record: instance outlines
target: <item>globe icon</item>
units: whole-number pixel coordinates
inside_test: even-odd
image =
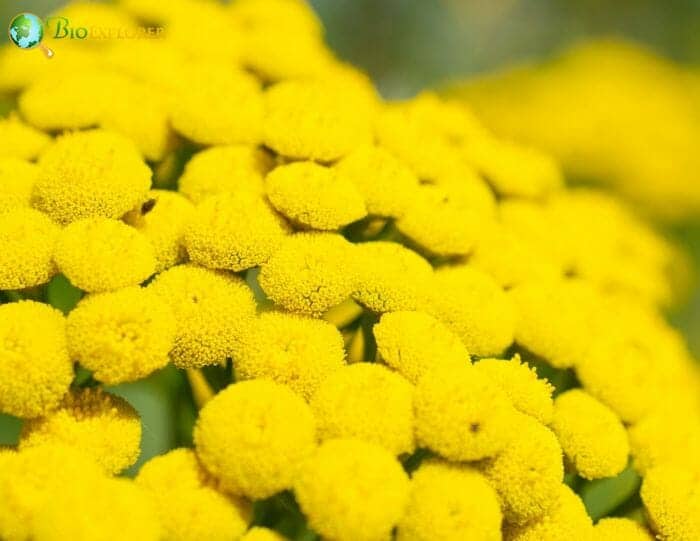
[[[37,16],[31,13],[20,13],[11,20],[9,27],[9,37],[14,44],[23,49],[30,49],[37,46],[41,41],[44,33],[42,20]]]

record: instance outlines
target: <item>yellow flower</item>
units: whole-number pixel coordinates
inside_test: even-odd
[[[245,332],[255,313],[255,305],[252,292],[239,277],[225,273],[213,271],[192,265],[180,265],[167,270],[157,276],[148,287],[170,306],[175,316],[176,322],[175,344],[170,354],[175,365],[181,368],[192,368],[221,363],[232,356],[241,334]]]
[[[207,475],[198,462],[196,455],[191,449],[179,448],[151,459],[142,466],[136,479],[137,484],[146,489],[154,500],[157,516],[164,532],[164,538],[174,541],[198,541],[202,540],[225,541],[239,538],[246,529],[251,516],[250,505],[243,501],[223,495],[214,488]]]
[[[518,197],[540,197],[563,187],[563,175],[557,163],[551,156],[534,148],[518,145],[491,137],[476,138],[468,144],[464,145],[464,151],[468,161],[474,165],[485,177],[496,192],[503,196]]]
[[[399,311],[383,314],[378,324],[374,324],[373,331],[381,360],[400,373],[415,385],[422,376],[435,368],[464,365],[470,362],[469,353],[457,336],[434,317],[422,312]]]
[[[414,448],[413,386],[401,376],[378,364],[370,363],[355,363],[339,370],[328,376],[320,385],[310,402],[318,424],[318,435],[321,440],[336,438],[354,438],[374,443],[382,446],[395,455],[412,452]]]
[[[588,282],[576,279],[568,280],[557,279],[545,281],[525,283],[515,287],[507,293],[517,310],[517,322],[515,328],[515,341],[557,368],[567,368],[584,362],[590,344],[591,330],[591,322],[595,307],[596,293]]]
[[[559,441],[565,454],[580,476],[589,479],[612,477],[620,473],[628,463],[629,445],[625,429],[620,420],[610,409],[582,390],[573,389],[558,396],[554,403],[554,411],[551,426]]]
[[[314,418],[309,406],[297,395],[284,385],[265,380],[251,380],[233,384],[219,393],[202,408],[194,432],[197,453],[204,467],[220,482],[223,489],[233,494],[259,499],[268,497],[291,486],[303,461],[313,452],[316,442]],[[231,430],[231,420],[236,420],[235,430]]]
[[[133,143],[122,136],[101,129],[63,135],[43,153],[39,161],[40,171],[33,190],[32,199],[33,206],[47,213],[53,219],[63,225],[81,218],[97,216],[118,218],[144,201],[150,186],[151,171],[143,161]]]
[[[508,442],[511,424],[515,413],[503,392],[483,374],[467,364],[461,366],[435,367],[419,380],[415,390],[415,413],[416,437],[418,445],[427,447],[449,460],[458,461],[477,460],[495,455],[503,449]]]
[[[234,355],[234,365],[236,378],[243,379],[266,378],[288,386],[307,400],[312,396],[320,384],[329,376],[343,367],[345,354],[344,346],[341,334],[334,326],[323,321],[284,312],[268,311],[260,315],[241,338],[241,342]]]
[[[140,379],[168,364],[168,354],[174,343],[175,331],[175,320],[170,307],[150,290],[137,287],[131,287],[116,291],[86,296],[69,314],[66,327],[69,350],[73,359],[92,372],[96,379],[111,385]]]
[[[646,510],[652,530],[657,533],[658,538],[680,541],[689,541],[700,539],[700,494],[697,489],[700,479],[700,475],[697,470],[682,468],[672,465],[664,465],[652,469],[647,472],[644,478],[641,489],[641,498]]]
[[[353,268],[353,256],[355,247],[338,234],[328,233],[299,233],[286,238],[278,251],[274,253],[267,263],[263,264],[258,279],[260,285],[269,298],[287,310],[318,316],[330,308],[346,300],[353,291],[356,281],[356,273]]]
[[[141,232],[150,242],[153,248],[156,259],[156,272],[160,272],[185,260],[186,256],[183,240],[185,228],[194,214],[194,207],[185,197],[175,192],[164,190],[151,190],[148,194],[148,199],[144,204],[127,214],[124,218],[127,223]]]
[[[3,459],[0,473],[0,538],[7,541],[25,541],[35,538],[36,528],[41,522],[41,510],[54,499],[59,498],[63,495],[89,488],[106,475],[90,457],[77,447],[58,444],[47,444],[16,452]]]
[[[634,520],[622,517],[611,517],[605,518],[598,521],[594,528],[595,532],[595,539],[601,541],[653,541],[652,534],[642,525]]]
[[[521,361],[519,355],[515,355],[511,360],[489,359],[483,359],[474,365],[477,370],[482,372],[498,386],[502,389],[516,409],[523,413],[530,415],[546,426],[551,422],[553,413],[552,393],[555,388],[545,379],[539,379],[535,370],[526,363]]]
[[[50,142],[50,137],[42,132],[22,122],[16,114],[10,114],[8,117],[0,119],[0,156],[4,158],[6,157],[15,158],[23,160],[32,160],[36,158]]]
[[[437,539],[444,541],[459,541],[465,539],[477,541],[500,541],[502,515],[497,494],[483,475],[468,467],[435,461],[425,462],[412,474],[410,499],[405,514],[398,527],[397,541],[429,541]]]
[[[265,188],[268,199],[276,209],[294,223],[304,227],[321,230],[336,230],[367,215],[364,200],[355,185],[343,177],[336,174],[335,170],[312,162],[296,162],[277,167],[268,174],[265,180]]]
[[[67,390],[73,378],[73,368],[68,354],[65,337],[65,323],[63,315],[58,311],[46,305],[32,301],[19,302],[0,305],[0,411],[20,417],[29,418],[44,415],[56,407]]]
[[[41,541],[61,541],[68,539],[75,541],[117,541],[125,539],[136,541],[160,541],[162,530],[156,514],[153,500],[149,494],[135,484],[132,480],[120,478],[95,479],[91,484],[75,488],[69,481],[63,491],[56,490],[37,514],[32,540]]]
[[[223,193],[211,196],[197,206],[191,219],[185,228],[184,245],[191,260],[195,263],[213,269],[224,269],[240,271],[265,263],[280,246],[288,232],[288,226],[282,217],[277,214],[258,193],[241,191],[235,194]]]
[[[428,296],[428,289],[433,277],[432,266],[418,254],[398,243],[382,241],[358,243],[355,250],[358,266],[358,286],[353,293],[353,299],[373,312],[379,313],[402,310],[413,310],[424,304],[425,300]]]
[[[243,143],[258,143],[261,138],[261,129],[263,118],[263,101],[260,83],[251,75],[241,70],[236,69],[223,62],[206,61],[191,64],[183,67],[172,104],[171,119],[173,128],[182,135],[197,143],[208,145]],[[191,40],[191,18],[187,23],[188,41],[209,41],[207,40]],[[226,36],[231,36],[230,28],[222,29]],[[197,13],[197,17],[203,17],[202,13]]]
[[[528,415],[517,413],[511,419],[507,429],[507,442],[501,453],[479,465],[499,494],[505,519],[509,524],[524,524],[540,518],[547,513],[556,505],[564,474],[561,448],[554,434],[546,427]]]
[[[592,526],[591,519],[587,514],[582,501],[568,486],[561,484],[554,492],[555,504],[547,513],[530,524],[512,528],[507,535],[508,539],[514,541],[569,541],[575,539],[579,541],[593,541],[595,532]]]
[[[418,196],[419,179],[412,173],[409,167],[399,160],[386,150],[378,146],[364,145],[353,151],[338,162],[334,167],[338,178],[352,183],[359,191],[366,204],[367,210],[370,215],[393,217],[401,217],[414,198]]]
[[[69,392],[58,408],[42,417],[26,421],[23,426],[19,445],[21,450],[50,443],[58,443],[75,446],[87,454],[108,473],[117,474],[134,463],[140,454],[141,422],[137,412],[124,399],[106,392],[99,388],[88,388]]]
[[[263,128],[264,143],[278,153],[289,158],[306,159],[328,162],[342,157],[361,145],[371,141],[371,111],[355,107],[360,98],[355,95],[356,88],[336,83],[326,83],[319,81],[300,81],[289,80],[277,84],[268,89],[265,94],[266,112]]]
[[[7,156],[0,156],[0,184],[3,188],[3,196],[0,202],[0,213],[6,212],[18,208],[29,207],[32,189],[38,173],[38,167],[34,164],[17,157]]]
[[[501,288],[487,275],[467,265],[460,265],[451,267],[443,267],[436,271],[432,286],[433,290],[425,310],[441,321],[460,337],[470,354],[478,356],[488,356],[500,354],[512,343],[516,321],[516,314],[511,300]]]
[[[0,213],[0,244],[2,248],[0,252],[0,290],[21,289],[47,283],[57,271],[53,260],[54,248],[61,229],[45,215],[33,209],[20,207],[4,213]]]
[[[195,154],[187,164],[178,184],[179,191],[195,203],[199,203],[208,196],[226,192],[232,194],[244,190],[263,194],[263,177],[274,166],[271,156],[263,150],[256,147],[245,145],[229,145],[212,147]]]
[[[422,181],[401,217],[395,222],[398,230],[428,253],[440,256],[459,256],[469,254],[474,248],[483,232],[484,226],[490,223],[493,218],[495,210],[493,195],[487,186],[471,169],[455,168],[455,177],[444,178],[441,182]]]
[[[154,273],[156,262],[152,247],[148,239],[137,230],[119,221],[105,218],[86,218],[74,222],[64,228],[58,236],[54,257],[59,270],[77,287],[89,292],[99,292],[112,290],[141,283]]]
[[[400,464],[390,453],[378,445],[351,439],[335,439],[324,442],[305,463],[294,484],[294,490],[301,509],[307,517],[312,529],[327,538],[342,541],[366,541],[389,538],[392,529],[401,519],[409,499],[409,481]]]

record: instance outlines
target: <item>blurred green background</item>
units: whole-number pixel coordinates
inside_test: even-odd
[[[691,65],[700,64],[700,0],[310,0],[327,28],[327,39],[340,57],[366,70],[376,82],[383,95],[389,99],[411,96],[423,88],[441,85],[447,81],[493,70],[516,61],[545,57],[582,38],[594,36],[622,36],[645,43],[666,56]],[[121,386],[114,390],[124,396],[142,413],[144,428],[142,461],[176,445],[187,444],[194,416],[187,384],[181,372],[169,368],[141,382]],[[636,488],[639,478],[626,472],[612,488],[604,482],[590,483],[583,489],[587,506],[611,508],[610,497],[623,502]],[[700,289],[695,287],[689,301],[669,317],[683,332],[696,356],[700,357]],[[700,268],[700,220],[699,216],[694,222],[678,224],[664,231],[684,247]],[[0,20],[7,22],[18,12],[29,11],[44,16],[63,3],[59,0],[0,1]],[[0,444],[15,442],[20,427],[18,420],[0,416]],[[53,286],[58,296],[71,296],[60,282]]]

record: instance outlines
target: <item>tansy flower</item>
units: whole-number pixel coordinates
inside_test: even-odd
[[[56,272],[56,267],[53,261],[53,257],[56,241],[60,233],[60,228],[45,215],[33,209],[20,207],[0,214],[0,242],[4,248],[0,251],[0,289],[6,290],[21,289],[47,283]]]
[[[566,541],[574,539],[582,541],[592,541],[594,537],[594,531],[591,521],[581,500],[568,486],[561,484],[554,492],[555,504],[546,514],[529,524],[510,528],[507,534],[508,539],[514,541]]]
[[[205,539],[213,541],[225,541],[239,538],[247,528],[251,513],[250,505],[243,501],[223,495],[214,488],[206,473],[200,465],[195,454],[191,449],[179,448],[151,459],[142,466],[136,479],[137,484],[149,491],[156,508],[156,514],[163,529],[165,538],[175,541],[197,541]]]
[[[441,321],[460,337],[470,354],[480,356],[498,355],[512,343],[516,322],[516,315],[512,302],[501,288],[487,275],[467,265],[459,265],[451,267],[444,267],[435,272],[432,287],[432,291],[425,310]]]
[[[86,128],[99,125],[115,99],[104,89],[119,89],[128,85],[128,81],[121,74],[102,68],[87,66],[83,69],[44,75],[30,84],[18,98],[19,111],[29,124],[46,131]]]
[[[558,165],[551,156],[534,148],[519,145],[491,137],[475,138],[463,147],[468,161],[477,168],[500,195],[515,197],[540,197],[563,186],[563,175]]]
[[[41,510],[54,499],[72,491],[81,491],[85,487],[90,488],[105,475],[101,468],[83,451],[74,446],[53,443],[37,446],[14,453],[3,459],[0,471],[0,499],[3,503],[0,507],[0,538],[9,541],[24,541],[30,539],[35,539],[36,529],[41,527]]]
[[[311,407],[315,415],[318,427],[318,435],[321,440],[336,438],[355,438],[381,445],[395,455],[412,452],[414,448],[413,386],[400,375],[391,371],[380,364],[368,363],[355,363],[339,370],[328,376],[320,385],[310,402]]]
[[[165,366],[169,362],[168,354],[174,343],[176,323],[170,307],[149,289],[130,287],[118,291],[89,295],[81,300],[68,316],[66,330],[69,350],[72,358],[91,371],[96,379],[111,385],[138,380]]]
[[[700,478],[698,470],[683,468],[669,464],[651,469],[645,475],[641,489],[641,498],[646,510],[652,530],[656,533],[658,538],[688,541],[700,538],[700,494],[697,489]]]
[[[234,356],[235,375],[239,379],[266,378],[286,385],[306,399],[310,398],[322,382],[329,376],[343,367],[345,354],[344,346],[341,334],[334,326],[321,320],[284,312],[269,311],[262,313],[242,336]]]
[[[152,246],[146,237],[137,230],[119,221],[103,218],[88,218],[73,222],[62,230],[57,239],[54,258],[59,270],[77,287],[89,292],[107,291],[141,283],[154,273],[156,262]]]
[[[386,150],[381,147],[370,145],[363,145],[353,151],[338,162],[334,167],[338,178],[352,183],[359,191],[366,205],[367,212],[372,215],[392,217],[401,217],[414,198],[418,195],[419,180],[408,167]]]
[[[263,128],[263,142],[278,153],[289,158],[307,159],[328,162],[342,157],[361,145],[371,141],[371,112],[354,107],[358,99],[352,95],[355,89],[339,84],[328,84],[318,81],[300,81],[289,80],[277,84],[269,88],[265,94],[266,111]]]
[[[596,294],[588,283],[581,280],[553,280],[523,284],[514,288],[508,292],[508,296],[515,306],[517,313],[517,323],[515,327],[515,341],[557,368],[567,368],[584,361],[590,344],[591,327],[595,306]]]
[[[58,408],[42,417],[30,420],[24,423],[20,440],[20,450],[45,444],[58,443],[75,446],[91,456],[107,473],[116,474],[124,470],[135,462],[140,452],[141,424],[138,414],[124,399],[106,392],[99,388],[87,388],[68,392]]]
[[[608,518],[604,518],[598,521],[594,528],[595,534],[595,539],[602,541],[653,541],[652,534],[642,525],[634,520],[622,517],[612,517]]]
[[[395,224],[398,230],[428,253],[440,256],[450,256],[467,255],[472,251],[480,236],[485,224],[494,217],[493,196],[486,185],[472,172],[467,171],[465,175],[458,175],[459,178],[439,183],[431,182],[422,182],[405,210]]]
[[[335,439],[324,442],[304,464],[294,484],[294,491],[302,511],[308,518],[310,527],[325,537],[342,541],[366,541],[389,538],[393,528],[403,516],[409,497],[409,481],[400,464],[390,453],[378,445],[354,439]]]
[[[286,165],[281,165],[270,172],[265,179],[265,188],[268,199],[275,208],[293,222],[303,227],[321,230],[336,230],[365,216],[366,210],[362,196],[353,183],[336,174],[335,170],[312,162],[297,162]]]
[[[274,166],[270,155],[257,147],[242,145],[215,146],[202,151],[195,154],[187,164],[183,173],[178,182],[178,190],[196,204],[201,202],[205,197],[225,192],[234,193],[241,191],[247,191],[263,193],[263,176]]]
[[[501,537],[501,527],[502,515],[497,494],[482,474],[468,467],[435,461],[429,461],[422,464],[412,475],[410,497],[404,516],[398,526],[397,541],[429,541],[435,539],[447,541],[456,541],[467,539],[486,541],[499,541]]]
[[[413,310],[423,305],[428,295],[428,289],[433,277],[433,271],[431,265],[419,255],[398,243],[382,241],[358,243],[355,249],[358,267],[358,286],[352,295],[356,301],[370,310],[379,313],[402,310]]]
[[[278,533],[273,530],[262,527],[256,526],[247,531],[240,539],[242,541],[283,541],[286,539]]]
[[[66,224],[81,218],[97,216],[118,218],[145,200],[150,184],[151,172],[141,158],[133,143],[122,136],[101,129],[64,135],[43,153],[39,162],[40,170],[32,195],[32,204],[59,223]]]
[[[566,456],[575,468],[579,475],[587,479],[594,479],[604,477],[612,477],[620,473],[626,466],[629,453],[629,445],[625,429],[620,420],[610,409],[582,390],[574,389],[558,395],[555,401],[551,426],[559,441]]]
[[[554,434],[546,427],[528,415],[515,412],[505,433],[506,441],[505,446],[498,455],[482,463],[480,467],[497,491],[500,497],[505,520],[513,524],[524,524],[540,518],[555,507],[564,475],[561,448]]]
[[[16,114],[11,114],[4,118],[0,119],[0,154],[3,158],[8,157],[24,160],[34,160],[50,142],[50,137],[42,132],[22,122]]]
[[[449,460],[458,461],[477,460],[495,455],[506,446],[509,436],[509,427],[513,420],[514,411],[504,393],[481,372],[466,364],[462,366],[444,366],[436,367],[424,375],[417,383],[414,401],[417,445],[428,447]]]
[[[31,192],[38,173],[38,167],[34,164],[19,158],[10,156],[4,157],[0,157],[0,184],[3,189],[3,196],[0,202],[0,213],[6,212],[13,209],[30,206]]]
[[[202,408],[194,432],[197,454],[205,468],[219,481],[223,489],[233,494],[259,499],[268,497],[291,486],[303,461],[313,452],[316,442],[314,417],[310,409],[303,399],[285,386],[266,380],[251,380],[233,384],[219,393]],[[235,430],[229,429],[232,418],[237,421]]]
[[[167,270],[158,275],[148,287],[170,306],[175,316],[176,322],[175,344],[170,354],[171,358],[176,366],[189,368],[222,363],[233,354],[235,345],[238,341],[241,334],[245,332],[255,313],[255,306],[252,292],[239,277],[221,272],[213,271],[192,265],[180,265]]]
[[[470,362],[469,353],[458,337],[438,320],[424,312],[398,311],[383,314],[379,322],[373,326],[373,332],[377,345],[377,350],[382,361],[400,373],[414,384],[425,374],[438,367],[459,366]]]
[[[330,233],[299,233],[285,239],[280,248],[262,267],[258,279],[260,285],[269,298],[287,310],[314,315],[319,315],[348,298],[354,289],[357,280],[353,265],[354,246],[339,235]]]
[[[209,268],[239,271],[254,267],[266,262],[282,243],[289,229],[283,218],[277,214],[258,193],[240,191],[234,194],[223,193],[209,197],[198,205],[185,229],[184,244],[190,259],[195,263]]]
[[[46,414],[56,407],[67,390],[73,378],[73,370],[66,346],[64,317],[59,311],[47,305],[32,301],[22,301],[0,305],[0,411],[20,417],[29,418]]]
[[[516,409],[535,418],[543,424],[548,424],[552,421],[553,409],[552,393],[555,388],[545,379],[539,379],[535,370],[526,363],[521,361],[519,355],[515,355],[511,360],[487,359],[482,359],[474,365],[477,370],[487,375],[496,385],[502,389]]]
[[[252,76],[244,71],[235,69],[224,63],[211,61],[184,66],[172,105],[171,118],[173,128],[179,133],[197,143],[208,145],[240,143],[256,143],[260,141],[263,115],[263,100],[259,82]],[[227,27],[221,30],[227,37],[232,34]],[[191,28],[187,28],[188,41],[192,41],[190,36]],[[187,19],[187,26],[191,24],[191,19]]]
[[[148,192],[147,201],[127,214],[124,219],[127,223],[141,232],[150,242],[153,248],[156,261],[156,272],[160,272],[185,260],[186,254],[183,244],[183,240],[185,228],[194,215],[194,206],[184,197],[178,193],[166,190],[152,190]]]
[[[90,541],[98,539],[106,541],[118,541],[124,539],[136,541],[160,541],[162,530],[156,512],[156,508],[150,495],[129,479],[119,478],[101,478],[83,486],[75,487],[70,483],[66,483],[71,489],[56,490],[37,513],[32,539],[38,541],[60,541],[67,539],[78,541]]]

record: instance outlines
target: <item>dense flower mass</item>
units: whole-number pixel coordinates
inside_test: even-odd
[[[324,44],[321,24],[303,0],[161,1],[120,0],[116,5],[77,1],[58,12],[78,25],[120,28],[162,24],[162,40],[48,40],[56,55],[52,60],[9,46],[0,49],[0,93],[16,96],[16,110],[0,121],[0,410],[22,422],[16,442],[0,449],[0,539],[8,541],[116,540],[159,541],[279,541],[284,539],[344,541],[609,541],[700,540],[700,374],[685,344],[663,315],[681,296],[673,276],[685,270],[678,250],[615,197],[599,190],[568,187],[558,161],[572,142],[546,139],[555,156],[493,135],[466,104],[426,92],[405,101],[385,101],[363,73],[337,59]],[[173,380],[178,392],[167,404],[177,422],[162,454],[144,453],[155,430],[140,418],[140,407],[156,396],[128,392],[132,383],[149,377]],[[527,119],[514,126],[512,115],[502,120],[515,133],[545,124]],[[570,156],[585,172],[602,166],[583,155]],[[191,34],[194,20],[212,25],[203,40]],[[590,494],[607,489],[604,509]],[[496,115],[482,95],[486,118]]]

